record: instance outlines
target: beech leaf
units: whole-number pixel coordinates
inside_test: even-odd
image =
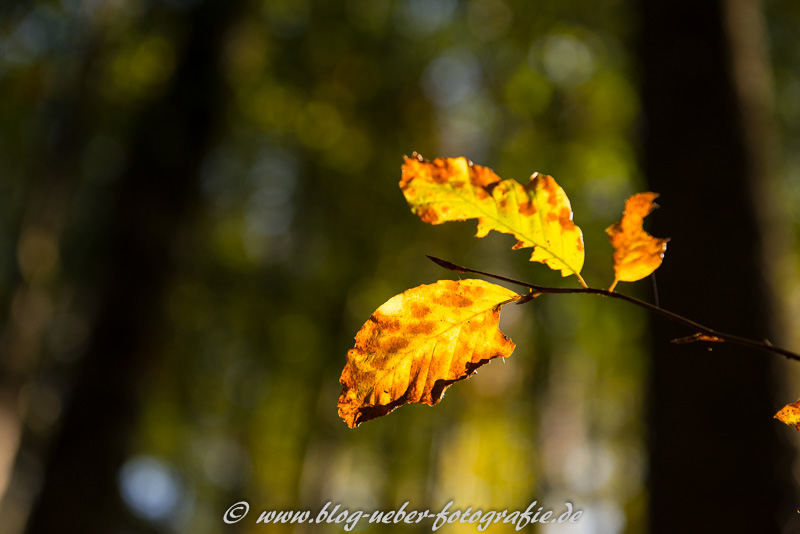
[[[485,237],[491,230],[512,235],[518,240],[513,249],[534,247],[530,260],[546,264],[552,269],[561,271],[562,277],[574,274],[579,277],[584,261],[584,244],[581,229],[573,223],[573,216],[570,203],[564,191],[551,176],[534,173],[526,186],[514,180],[501,180],[491,169],[474,164],[465,158],[438,158],[430,162],[415,153],[412,157],[405,157],[400,186],[413,211],[425,222],[433,224],[478,218],[477,237]]]
[[[643,230],[643,219],[657,207],[653,200],[658,197],[658,193],[648,192],[636,194],[627,199],[624,213],[620,221],[608,227],[606,231],[615,250],[613,257],[615,276],[615,281],[633,282],[649,276],[661,265],[669,239],[665,238],[656,238]]]
[[[789,426],[794,426],[796,430],[800,431],[800,399],[797,402],[789,404],[783,407],[774,417]]]
[[[468,279],[458,281],[444,280],[410,289],[392,298],[379,307],[357,333],[355,346],[347,354],[347,360],[340,379],[343,388],[338,402],[339,414],[352,429],[364,422],[387,414],[405,403],[424,403],[432,406],[438,403],[449,386],[474,374],[477,369],[494,358],[510,356],[516,345],[499,330],[500,306],[522,298],[511,290],[482,280]]]

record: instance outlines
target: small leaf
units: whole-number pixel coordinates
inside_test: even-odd
[[[340,379],[343,388],[338,404],[340,416],[352,429],[364,422],[387,414],[407,402],[434,405],[440,401],[445,391],[452,383],[469,377],[480,367],[493,358],[510,356],[516,346],[499,329],[500,306],[522,298],[512,291],[482,280],[468,279],[459,281],[444,280],[410,289],[390,299],[376,310],[356,335],[356,346],[347,353],[347,361]]]
[[[400,186],[413,211],[425,222],[432,224],[478,218],[477,237],[485,237],[491,230],[512,235],[518,240],[513,249],[534,247],[530,260],[543,263],[565,276],[574,274],[579,277],[584,261],[584,245],[581,229],[573,223],[570,203],[562,188],[550,176],[534,173],[526,186],[514,180],[501,180],[491,169],[474,164],[465,158],[438,158],[431,162],[415,153],[411,158],[405,157]]]
[[[796,430],[800,431],[800,399],[796,402],[785,406],[773,417],[790,426],[794,426]]]
[[[695,342],[700,341],[715,343],[722,343],[726,341],[718,336],[708,334],[704,334],[699,332],[689,336],[683,337],[671,340],[672,343],[677,344],[686,344]]]
[[[660,239],[652,236],[643,230],[643,219],[658,206],[652,202],[658,197],[658,193],[647,192],[636,194],[627,199],[622,220],[605,229],[615,250],[613,257],[615,274],[615,281],[633,282],[646,277],[656,270],[661,264],[669,239]]]

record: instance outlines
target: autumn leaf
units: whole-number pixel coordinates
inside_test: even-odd
[[[617,281],[633,282],[646,277],[656,270],[661,264],[669,239],[660,239],[652,236],[643,230],[643,219],[658,206],[652,201],[658,197],[657,193],[647,192],[636,194],[627,199],[622,220],[605,229],[615,250],[613,257],[615,278],[612,290]]]
[[[543,263],[565,276],[575,274],[584,286],[580,273],[584,262],[584,245],[581,229],[573,223],[570,203],[564,191],[551,176],[534,173],[526,186],[514,180],[501,180],[491,169],[474,164],[465,158],[438,158],[429,162],[416,153],[411,158],[405,157],[400,186],[413,211],[425,222],[432,224],[478,218],[477,237],[485,237],[491,230],[512,235],[518,240],[513,249],[534,247],[530,260]]]
[[[364,422],[387,414],[405,403],[438,404],[448,386],[472,375],[478,368],[494,358],[510,356],[516,346],[499,329],[500,306],[522,298],[511,290],[482,280],[468,279],[457,281],[445,280],[411,289],[393,297],[377,309],[356,335],[356,345],[347,354],[347,361],[340,379],[343,388],[338,403],[340,417],[352,428]]]
[[[790,426],[794,426],[800,432],[800,399],[796,402],[785,406],[773,417]]]

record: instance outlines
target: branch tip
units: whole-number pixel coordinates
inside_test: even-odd
[[[426,254],[429,259],[438,265],[444,268],[454,272],[461,273],[465,273],[469,271],[467,269],[451,262]]]

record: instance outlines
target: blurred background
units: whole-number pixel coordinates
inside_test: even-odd
[[[648,188],[662,194],[651,232],[673,238],[657,278],[617,288],[723,330],[800,349],[800,301],[795,242],[800,223],[800,5],[790,0],[729,1],[580,0],[35,0],[0,3],[0,529],[4,533],[339,532],[341,525],[255,525],[260,510],[319,510],[328,500],[351,510],[440,509],[451,499],[457,508],[524,510],[533,500],[558,512],[567,500],[584,513],[578,524],[526,528],[545,533],[729,532],[799,532],[796,431],[770,419],[776,410],[800,395],[799,371],[770,355],[723,346],[671,345],[668,340],[692,334],[619,302],[577,295],[553,295],[503,310],[502,328],[518,345],[513,356],[452,387],[438,407],[409,406],[350,431],[337,415],[338,379],[357,330],[380,304],[408,288],[455,276],[425,259],[425,254],[545,285],[578,285],[511,249],[514,239],[497,233],[476,241],[474,221],[430,227],[411,214],[397,185],[403,155],[464,156],[524,183],[534,170],[553,175],[567,192],[587,244],[586,281],[606,288],[613,277],[605,228],[619,218],[626,196]],[[225,509],[243,499],[251,504],[250,516],[233,526],[222,523]],[[357,532],[428,531],[432,524],[370,526],[363,519]],[[475,532],[475,525],[447,525],[447,531]]]

